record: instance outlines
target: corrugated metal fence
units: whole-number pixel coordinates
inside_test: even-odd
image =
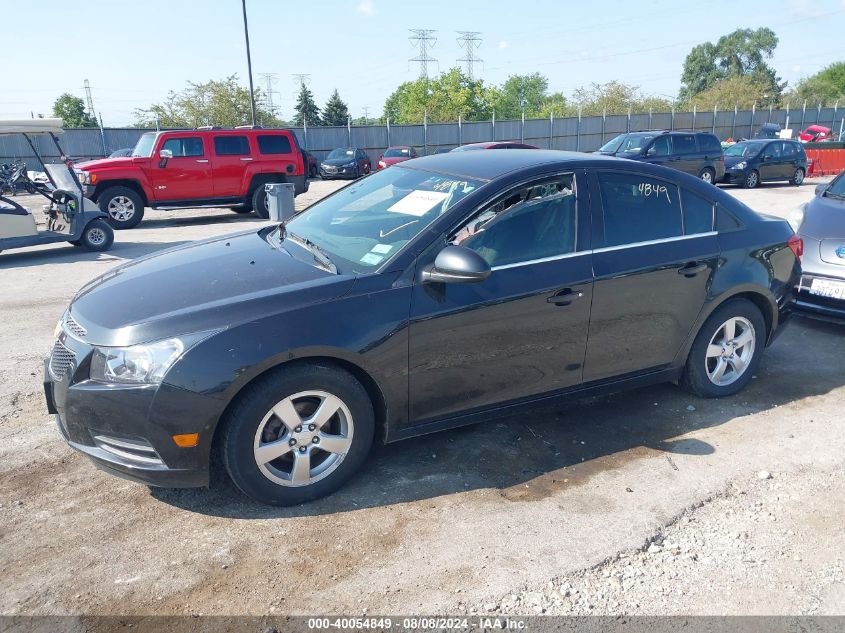
[[[647,129],[694,129],[714,132],[720,139],[750,137],[760,125],[769,122],[791,127],[795,132],[816,123],[830,127],[839,132],[845,113],[833,107],[807,110],[777,110],[657,113],[540,119],[406,125],[387,125],[293,128],[301,145],[320,159],[336,147],[362,147],[375,162],[387,146],[394,145],[416,146],[424,155],[468,143],[494,140],[501,141],[520,141],[543,148],[580,151],[593,151],[616,135],[627,131]],[[65,152],[76,160],[103,157],[115,150],[133,146],[141,134],[149,130],[134,128],[70,129],[59,139]],[[0,137],[0,162],[20,157],[35,169],[39,164],[25,140],[21,137]],[[51,160],[59,158],[50,139],[38,138],[36,142],[40,153]]]

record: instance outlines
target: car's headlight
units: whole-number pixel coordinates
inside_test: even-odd
[[[803,221],[805,215],[806,203],[805,203],[789,212],[786,217],[787,221],[796,233]]]
[[[733,168],[737,170],[743,170],[747,167],[747,163],[746,161],[742,161],[742,162],[736,164]]]
[[[385,161],[380,161],[379,160],[378,165],[383,168],[387,166],[386,165]]]
[[[95,348],[90,367],[90,379],[100,382],[124,384],[159,384],[168,370],[181,355],[185,349],[185,344],[180,338],[172,338],[154,343],[119,348],[115,347]]]

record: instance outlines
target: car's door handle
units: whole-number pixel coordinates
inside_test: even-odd
[[[570,288],[567,288],[552,296],[547,298],[547,303],[553,304],[559,306],[566,306],[572,303],[573,300],[583,297],[583,292],[579,291],[574,291]]]
[[[688,277],[692,277],[708,269],[709,267],[707,263],[697,263],[693,262],[688,264],[684,266],[678,270],[678,274],[680,274]]]
[[[207,163],[210,161],[207,159],[197,159],[196,162],[199,163]]]
[[[242,161],[251,161],[254,159],[251,157],[243,157],[239,159]]]

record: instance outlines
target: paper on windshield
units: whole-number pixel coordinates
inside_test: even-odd
[[[419,217],[423,215],[445,200],[449,196],[448,192],[415,190],[388,208],[388,211]]]

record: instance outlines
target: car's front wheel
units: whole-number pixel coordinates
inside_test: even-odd
[[[329,365],[317,363],[278,368],[246,388],[223,421],[222,446],[225,466],[232,480],[241,491],[260,502],[281,506],[298,504],[330,494],[348,481],[364,462],[373,443],[375,420],[372,402],[363,386],[347,372]]]
[[[803,182],[805,177],[805,173],[802,168],[798,168],[794,171],[789,183],[796,186],[800,186]]]
[[[143,199],[135,190],[122,186],[114,186],[108,188],[100,194],[97,200],[100,209],[109,215],[108,220],[112,227],[119,230],[135,228],[142,220],[144,213],[144,206]]]
[[[759,173],[755,170],[751,170],[747,175],[743,183],[743,187],[750,189],[756,188],[759,184]]]
[[[766,343],[766,324],[759,308],[746,299],[732,299],[717,308],[706,321],[699,332],[690,351],[682,378],[682,385],[700,397],[719,397],[732,395],[742,390],[749,382],[760,361],[760,357]]]
[[[709,167],[702,169],[698,177],[705,182],[712,184],[715,182],[715,173],[713,169]]]
[[[94,219],[85,226],[80,240],[70,242],[75,245],[80,245],[92,252],[100,252],[107,251],[112,245],[114,241],[114,233],[112,228],[105,220],[99,219]]]

